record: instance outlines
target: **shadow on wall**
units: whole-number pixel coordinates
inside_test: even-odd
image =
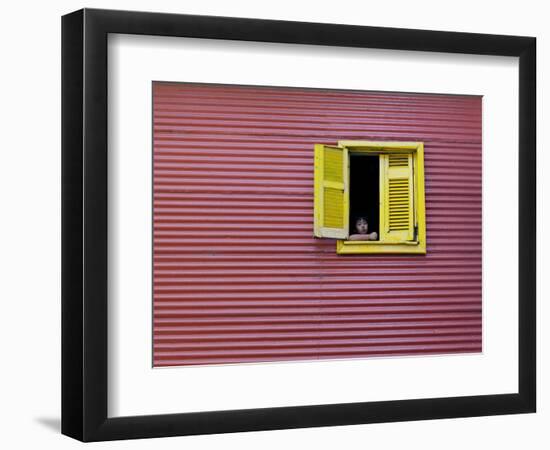
[[[57,417],[38,417],[40,418],[35,418],[35,422],[36,422],[49,429],[54,432],[59,433],[61,432],[61,419]]]

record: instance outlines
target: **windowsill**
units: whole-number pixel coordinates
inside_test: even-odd
[[[393,243],[378,241],[365,241],[337,240],[337,253],[340,254],[426,254],[426,247],[420,241],[405,241]]]

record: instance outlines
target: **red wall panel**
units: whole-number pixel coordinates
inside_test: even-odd
[[[469,352],[481,352],[481,97],[468,96],[382,93],[359,91],[154,83],[154,115],[154,259],[153,263],[154,365],[158,366]],[[341,140],[422,140],[425,144],[427,255],[336,255],[334,240],[313,238],[313,143],[331,143]]]

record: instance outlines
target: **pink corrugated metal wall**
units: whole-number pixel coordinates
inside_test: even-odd
[[[481,97],[361,92],[357,91],[154,83],[154,366],[158,366],[469,352],[481,352]],[[313,238],[313,143],[335,143],[340,139],[424,141],[425,149],[427,256],[336,255],[334,240]]]

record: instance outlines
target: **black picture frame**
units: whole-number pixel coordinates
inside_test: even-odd
[[[62,17],[62,433],[83,441],[94,441],[306,427],[402,421],[536,412],[536,67],[536,38],[528,37],[448,32],[237,18],[84,9]],[[509,56],[519,57],[519,215],[518,232],[521,237],[519,252],[519,385],[518,392],[491,395],[286,407],[108,418],[107,413],[108,390],[107,313],[107,193],[107,38],[109,33],[202,38],[299,44]]]

